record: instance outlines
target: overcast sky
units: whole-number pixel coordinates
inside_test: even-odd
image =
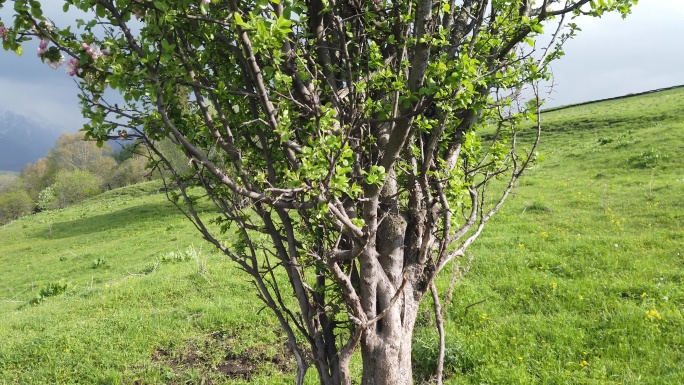
[[[628,18],[624,20],[618,15],[607,15],[601,19],[583,18],[577,22],[582,30],[576,38],[565,45],[566,56],[553,64],[555,87],[547,106],[563,105],[645,91],[658,88],[684,84],[684,0],[641,0]],[[67,75],[63,68],[52,70],[35,56],[37,44],[27,46],[22,57],[0,50],[0,112],[8,111],[34,119],[61,131],[77,131],[84,122],[81,117],[74,80]],[[44,1],[45,14],[51,16],[59,26],[77,17],[72,14],[64,15],[61,11],[61,1]],[[2,12],[3,21],[8,22],[7,12]]]

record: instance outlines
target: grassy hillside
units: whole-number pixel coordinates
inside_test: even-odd
[[[261,306],[252,295],[250,283],[199,239],[195,230],[159,192],[161,186],[154,182],[109,192],[72,208],[23,218],[0,228],[0,342],[0,383],[32,384],[69,383],[183,383],[230,376],[247,381],[251,372],[257,370],[262,378],[278,378],[290,365],[274,323],[266,314],[256,315]]]
[[[679,157],[684,151],[684,90],[678,89],[551,112],[544,115],[543,162],[525,176],[506,206],[470,250],[471,257],[459,262],[465,272],[447,309],[447,370],[450,384],[651,384],[684,383],[684,199],[684,166]],[[285,340],[268,311],[260,312],[248,279],[201,241],[192,227],[159,193],[159,185],[146,184],[105,194],[76,207],[26,218],[0,227],[0,378],[0,383],[16,384],[65,383],[292,383],[293,364],[283,346]],[[420,315],[413,354],[421,377],[435,365],[437,337],[429,311]],[[448,272],[439,278],[442,285],[448,285]],[[308,382],[316,383],[312,370]]]
[[[684,151],[684,89],[669,91],[557,111],[544,115],[544,134],[540,148],[545,160],[521,181],[515,195],[470,251],[474,258],[450,308],[450,339],[453,349],[453,368],[462,374],[462,383],[506,383],[651,384],[684,383],[684,315],[684,165],[679,157]],[[487,301],[472,307],[465,315],[465,307],[482,300]]]

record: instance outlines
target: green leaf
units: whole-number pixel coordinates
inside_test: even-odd
[[[168,9],[168,5],[165,3],[161,1],[154,1],[153,5],[154,4],[156,8],[163,12],[166,12]]]
[[[240,15],[239,13],[235,12],[234,14],[234,18],[237,25],[244,28],[249,26],[248,25],[248,24],[244,22],[244,21]]]
[[[30,2],[31,8],[31,12],[33,17],[38,19],[42,19],[43,12],[42,11],[40,3],[36,1],[32,1]]]
[[[14,51],[17,56],[21,56],[23,53],[23,46],[21,45],[17,45],[14,49]]]

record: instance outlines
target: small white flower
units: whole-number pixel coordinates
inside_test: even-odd
[[[57,61],[49,61],[48,59],[47,63],[52,69],[56,69],[66,62],[66,60],[64,56],[61,56],[59,60]]]
[[[669,299],[669,297],[667,296],[663,296],[663,300],[666,301],[670,300]]]

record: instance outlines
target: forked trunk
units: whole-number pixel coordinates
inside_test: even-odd
[[[398,204],[396,198],[399,192],[395,169],[389,169],[378,201],[369,203],[364,206],[366,221],[369,227],[378,229],[376,235],[368,244],[366,250],[359,258],[361,303],[369,320],[376,320],[362,334],[360,343],[363,364],[361,385],[408,385],[413,383],[411,361],[412,336],[421,295],[416,295],[414,284],[416,283],[414,259],[405,253],[414,247],[406,247],[407,235],[407,216]],[[387,136],[382,136],[379,141],[382,146]]]
[[[363,385],[408,385],[413,383],[413,372],[411,366],[411,344],[413,336],[413,328],[417,312],[413,311],[412,314],[405,314],[405,320],[410,317],[410,322],[391,334],[373,335],[364,336],[362,341],[361,352],[363,360],[363,373],[361,383]]]
[[[361,385],[409,385],[413,383],[411,352],[413,331],[418,309],[418,303],[409,298],[403,302],[403,309],[400,303],[396,303],[397,312],[391,312],[399,316],[399,322],[391,322],[389,313],[387,320],[380,320],[377,327],[371,329],[363,335],[361,342],[361,349],[363,364]]]

